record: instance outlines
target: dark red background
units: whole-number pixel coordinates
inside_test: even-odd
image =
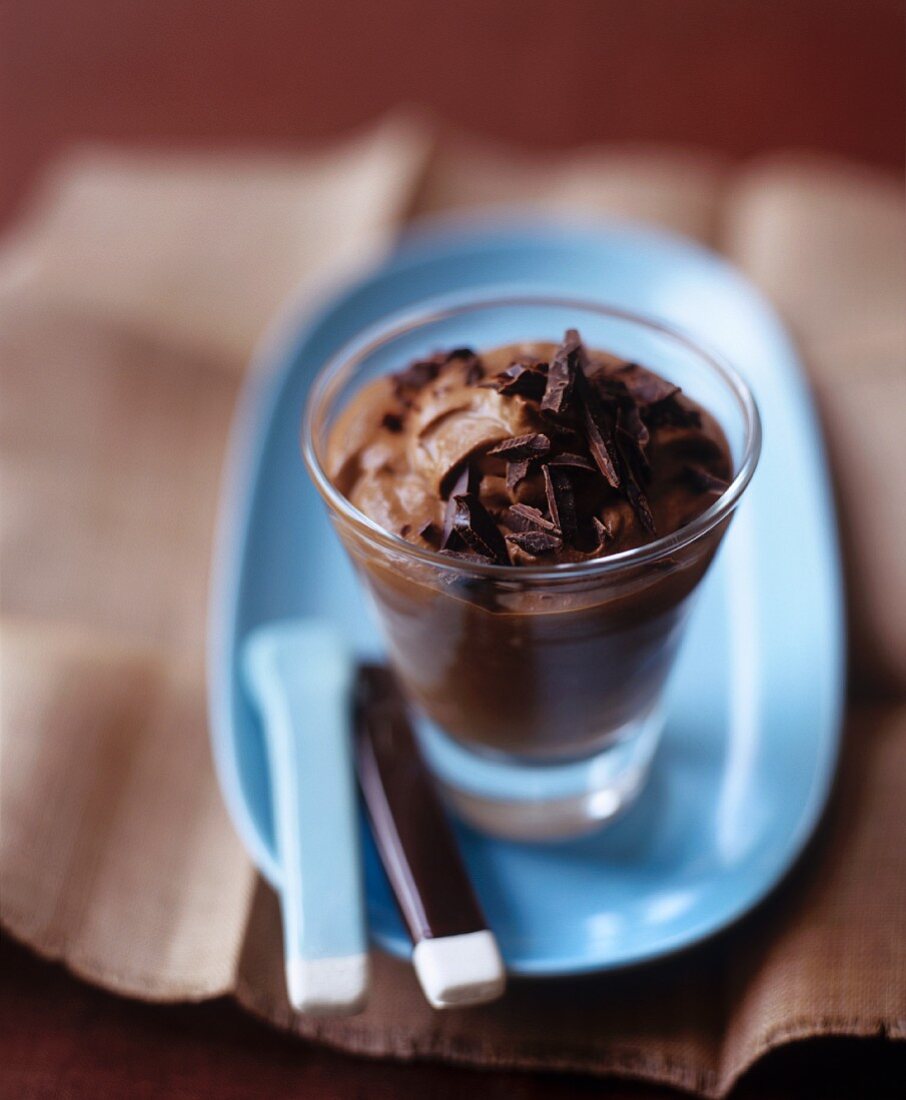
[[[14,207],[43,163],[69,141],[87,138],[181,146],[232,144],[288,146],[343,131],[403,102],[426,107],[451,124],[518,143],[556,147],[592,140],[673,141],[709,146],[740,156],[780,146],[817,147],[901,169],[904,157],[904,4],[899,0],[359,0],[155,0],[144,4],[119,0],[0,0],[0,145],[3,167],[0,183],[0,218]]]
[[[737,158],[789,145],[824,150],[902,171],[904,156],[904,9],[900,0],[306,0],[0,0],[0,223],[19,207],[40,170],[62,147],[81,139],[173,147],[289,147],[344,131],[402,103],[423,107],[449,125],[524,145],[560,148],[587,141],[667,141],[711,147]],[[124,1002],[90,989],[4,940],[0,1005],[0,1094],[11,1097],[302,1096],[600,1096],[600,1082],[475,1072],[439,1066],[403,1067],[357,1060],[287,1040],[244,1016],[231,1003],[163,1008]],[[779,1052],[757,1067],[738,1093],[739,1097],[882,1095],[882,1078],[893,1079],[895,1052],[880,1042],[823,1042]],[[666,1091],[618,1086],[613,1097],[665,1097]]]

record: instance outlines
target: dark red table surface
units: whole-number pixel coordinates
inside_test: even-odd
[[[398,1064],[351,1057],[291,1039],[272,1030],[225,1000],[198,1005],[160,1006],[123,1000],[82,984],[58,966],[42,961],[3,935],[0,940],[0,1098],[34,1098],[164,1097],[251,1100],[266,1097],[344,1098],[361,1097],[376,1100],[404,1097],[442,1099],[463,1097],[561,1100],[597,1096],[631,1100],[674,1100],[681,1095],[672,1090],[558,1075],[488,1072],[426,1063]],[[883,1097],[897,1095],[892,1085],[906,1070],[900,1050],[881,1041],[804,1043],[764,1059],[735,1089],[732,1100],[826,1100],[839,1096]]]
[[[141,4],[110,0],[0,0],[0,223],[19,209],[43,166],[68,145],[83,139],[168,148],[293,148],[348,129],[402,103],[423,107],[446,124],[521,145],[555,149],[592,141],[688,142],[738,158],[790,146],[841,154],[901,172],[904,158],[904,3],[900,0],[388,0],[159,0]],[[483,1097],[668,1097],[669,1091],[562,1077],[488,1073],[434,1065],[403,1066],[352,1058],[295,1041],[269,1030],[226,1001],[194,1006],[152,1006],[123,1001],[87,986],[3,937],[0,991],[0,1094],[4,1097],[333,1097],[460,1096],[472,1092]],[[734,1097],[879,1096],[904,1068],[900,1053],[878,1041],[820,1041],[777,1052],[759,1064],[734,1093]]]

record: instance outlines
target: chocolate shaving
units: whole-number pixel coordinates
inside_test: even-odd
[[[418,391],[436,379],[438,375],[444,360],[438,356],[431,359],[415,361],[402,371],[392,375],[395,395],[400,399],[404,399],[408,396],[407,391]]]
[[[484,385],[495,389],[503,396],[520,396],[537,401],[541,400],[545,392],[546,378],[544,371],[545,364],[531,365],[515,362]]]
[[[647,470],[647,463],[644,459],[644,449],[650,439],[650,433],[641,415],[641,406],[633,394],[622,381],[601,371],[594,379],[596,389],[604,404],[611,412],[616,430],[621,431],[632,441],[642,468]]]
[[[466,360],[479,358],[471,347],[458,347],[447,352],[445,358],[445,362],[449,362],[455,359],[462,359]]]
[[[551,533],[540,531],[526,531],[507,535],[506,540],[532,556],[536,556],[561,549],[563,544],[562,539]]]
[[[461,535],[455,528],[456,508],[455,498],[451,497],[446,506],[440,547],[440,551],[454,551],[462,548],[463,542]]]
[[[581,552],[590,556],[595,556],[599,554],[613,542],[613,534],[609,526],[596,515],[592,515],[583,518],[580,522],[580,530],[576,540],[576,546]]]
[[[529,505],[518,503],[509,507],[503,516],[504,523],[514,531],[519,532],[538,530],[559,535],[560,531],[554,522],[543,515],[541,511]]]
[[[405,369],[390,376],[393,382],[395,396],[406,404],[410,403],[412,395],[426,386],[437,378],[443,366],[455,359],[468,360],[467,381],[472,377],[481,378],[484,372],[482,364],[471,348],[462,347],[443,352],[439,352],[427,358],[414,361]]]
[[[393,433],[400,433],[403,429],[403,421],[401,416],[391,412],[387,412],[383,417],[381,423],[384,428]]]
[[[557,350],[548,370],[546,387],[541,402],[541,411],[558,416],[563,415],[570,403],[578,373],[582,373],[580,362],[581,341],[577,330],[571,329],[566,332],[564,341]]]
[[[520,459],[522,460],[508,462],[506,469],[506,484],[508,491],[514,492],[521,481],[525,479],[528,474],[531,463],[529,459]]]
[[[616,440],[622,474],[622,492],[632,508],[640,524],[650,534],[656,533],[654,520],[647,497],[640,484],[648,477],[650,467],[644,452],[638,441],[623,428],[624,409],[620,409],[617,414],[617,425]]]
[[[463,464],[457,463],[444,474],[442,481],[442,489],[446,486],[446,491],[443,495],[444,499],[449,499],[456,495],[470,494],[477,495],[480,488],[483,476],[481,470],[471,462],[467,461]]]
[[[461,548],[462,542],[461,536],[454,526],[457,512],[456,497],[471,492],[477,492],[480,483],[480,479],[477,473],[470,465],[466,465],[458,475],[446,504],[444,515],[440,546],[442,550],[451,549],[455,550]]]
[[[625,406],[617,408],[615,439],[618,454],[622,460],[624,479],[634,479],[638,482],[646,481],[650,473],[650,466],[644,444],[637,433],[633,418],[636,407],[632,406],[633,412],[629,412]],[[643,438],[647,441],[648,435],[646,430]]]
[[[492,456],[500,455],[511,461],[541,457],[549,451],[551,446],[551,439],[543,433],[530,433],[506,439],[490,449],[487,453]]]
[[[428,521],[421,526],[417,532],[418,536],[433,546],[439,546],[442,540],[442,533],[434,521]]]
[[[595,472],[599,472],[596,465],[583,455],[567,452],[562,453],[551,457],[547,460],[549,466],[575,468]]]
[[[499,564],[509,564],[509,556],[504,538],[493,518],[477,497],[471,494],[463,494],[454,496],[455,508],[453,528],[470,549],[486,558]]]
[[[588,439],[589,450],[598,468],[612,488],[617,489],[621,488],[621,479],[616,467],[612,428],[605,418],[602,410],[586,401],[583,408],[583,412]]]
[[[710,492],[723,493],[728,487],[728,482],[724,479],[717,476],[705,468],[696,464],[689,464],[684,467],[682,474],[683,480],[695,491],[699,493]]]
[[[475,563],[488,564],[489,560],[487,556],[468,549],[464,550],[445,549],[439,550],[442,555],[455,559]]]
[[[591,553],[598,554],[610,544],[613,540],[613,534],[609,527],[596,516],[592,516],[592,530],[595,541],[595,546]]]
[[[574,541],[578,530],[575,496],[571,480],[564,470],[544,465],[542,469],[549,514],[552,521],[561,532],[565,541],[570,542]]]

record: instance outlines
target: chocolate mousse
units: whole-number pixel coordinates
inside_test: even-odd
[[[377,606],[392,662],[411,700],[444,731],[473,749],[540,762],[583,757],[625,736],[654,709],[674,658],[691,594],[710,563],[728,520],[646,562],[615,563],[611,571],[570,570],[568,564],[595,562],[683,529],[718,499],[734,473],[727,440],[713,416],[663,377],[640,365],[584,346],[577,331],[569,330],[561,344],[525,343],[480,353],[464,347],[438,353],[363,386],[339,413],[329,433],[325,466],[332,483],[362,514],[405,541],[395,550],[341,524],[340,533]],[[477,569],[474,564],[516,567],[497,572]],[[412,555],[404,543],[435,553]]]
[[[512,345],[480,356],[466,347],[439,353],[365,387],[343,411],[331,435],[327,472],[353,505],[387,530],[411,542],[455,557],[503,565],[535,565],[582,561],[630,549],[680,529],[711,505],[727,486],[732,467],[725,436],[712,416],[670,383],[645,367],[584,347],[576,330],[570,330],[559,348],[549,344]]]

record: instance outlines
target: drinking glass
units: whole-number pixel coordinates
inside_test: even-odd
[[[492,834],[521,839],[554,839],[589,831],[627,807],[643,787],[664,725],[664,689],[682,638],[695,591],[705,574],[757,465],[761,427],[753,397],[741,377],[717,354],[666,324],[602,304],[526,295],[445,302],[386,320],[326,362],[312,386],[303,421],[303,453],[309,470],[375,610],[391,664],[408,698],[423,751],[453,809],[475,826]],[[364,384],[444,348],[468,346],[480,352],[504,345],[540,341],[558,343],[567,328],[578,328],[587,347],[641,363],[677,385],[715,417],[726,435],[733,463],[733,479],[721,496],[689,525],[634,549],[576,563],[513,566],[460,560],[408,542],[360,513],[333,484],[325,469],[328,440],[338,413]]]

